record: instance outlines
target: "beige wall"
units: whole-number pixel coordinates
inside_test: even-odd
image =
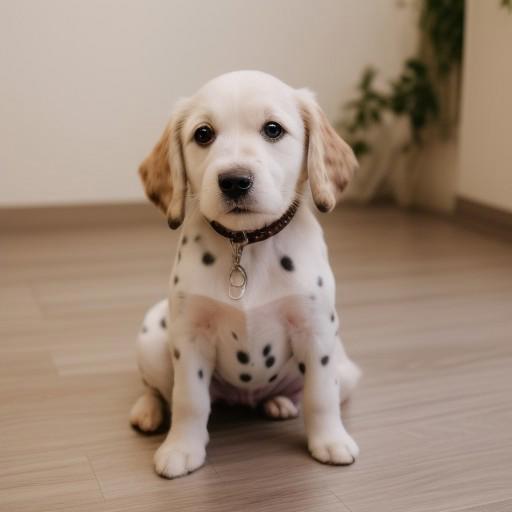
[[[2,0],[0,6],[0,205],[39,205],[44,204],[142,200],[142,192],[135,171],[139,162],[159,135],[173,103],[178,97],[192,92],[206,80],[222,72],[243,68],[254,68],[268,71],[297,86],[307,85],[318,92],[320,100],[332,119],[338,115],[340,105],[349,93],[363,66],[374,62],[389,76],[397,72],[404,58],[412,52],[414,37],[414,8],[398,8],[396,0],[257,0],[217,0],[210,2],[199,0]]]
[[[500,7],[498,1],[467,0],[466,41],[461,136],[459,160],[458,193],[462,197],[480,202],[490,206],[504,209],[512,212],[512,14]]]

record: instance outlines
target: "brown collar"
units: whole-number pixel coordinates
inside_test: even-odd
[[[210,224],[217,233],[227,238],[232,242],[246,245],[258,242],[263,241],[277,234],[288,225],[294,216],[300,204],[298,200],[294,200],[286,211],[279,219],[264,227],[256,230],[248,231],[233,231],[228,229],[215,221],[209,221]]]

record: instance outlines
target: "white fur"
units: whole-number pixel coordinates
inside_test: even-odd
[[[139,368],[148,389],[132,408],[131,423],[145,431],[158,429],[163,419],[159,395],[171,406],[172,426],[166,439],[155,455],[155,470],[162,476],[173,478],[189,473],[204,464],[208,439],[207,424],[211,400],[217,399],[262,406],[269,417],[284,419],[298,415],[295,388],[304,386],[303,407],[309,449],[314,458],[325,463],[350,465],[358,454],[358,447],[342,425],[339,406],[356,384],[360,371],[346,355],[338,333],[340,326],[335,307],[335,281],[330,267],[321,228],[303,195],[309,191],[299,182],[304,169],[306,136],[295,90],[272,77],[259,72],[240,72],[224,75],[210,82],[181,106],[186,112],[181,135],[190,196],[170,284],[170,299],[158,303],[147,313],[137,343]],[[248,287],[241,301],[232,301],[228,295],[228,280],[232,259],[230,242],[213,231],[205,219],[215,220],[232,229],[247,230],[258,228],[279,218],[298,194],[302,196],[302,202],[292,222],[281,232],[268,240],[247,246],[243,252],[242,263],[248,274]],[[255,179],[249,202],[252,214],[228,214],[217,185],[217,174],[234,168],[244,168],[254,173]],[[206,120],[216,129],[216,141],[208,147],[198,147],[193,140],[193,131]],[[286,135],[277,143],[270,143],[261,136],[261,126],[268,120],[277,121],[286,128]],[[280,262],[285,255],[292,259],[294,271],[286,271]],[[205,265],[202,260],[206,251],[215,257],[213,264]],[[236,354],[241,351],[249,357],[249,362],[240,361]],[[241,374],[250,374],[250,381],[241,380]],[[304,364],[306,369],[303,377],[298,364]]]

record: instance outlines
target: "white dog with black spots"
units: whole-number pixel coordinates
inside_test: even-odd
[[[161,428],[167,406],[171,410],[171,428],[154,457],[157,474],[170,478],[182,476],[204,465],[208,440],[207,422],[213,400],[260,406],[270,418],[283,419],[296,417],[302,402],[309,452],[319,462],[343,465],[354,463],[359,448],[343,426],[339,405],[356,385],[360,372],[343,350],[335,304],[335,285],[321,228],[312,210],[312,202],[323,212],[331,211],[357,165],[352,150],[334,131],[309,90],[292,88],[273,77],[255,70],[229,73],[210,81],[192,97],[180,101],[156,147],[139,168],[148,197],[166,214],[171,229],[183,225],[170,283],[170,297],[152,307],[146,315],[137,341],[138,363],[146,389],[131,410],[131,424],[147,433]]]

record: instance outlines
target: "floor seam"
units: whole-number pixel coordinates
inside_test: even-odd
[[[329,488],[329,492],[341,503],[348,512],[353,512],[351,508],[338,496],[336,492]]]
[[[98,486],[98,488],[103,499],[103,501],[106,501],[106,497],[103,488],[94,468],[93,464],[88,455],[86,455],[87,460],[90,468],[93,474]]]

